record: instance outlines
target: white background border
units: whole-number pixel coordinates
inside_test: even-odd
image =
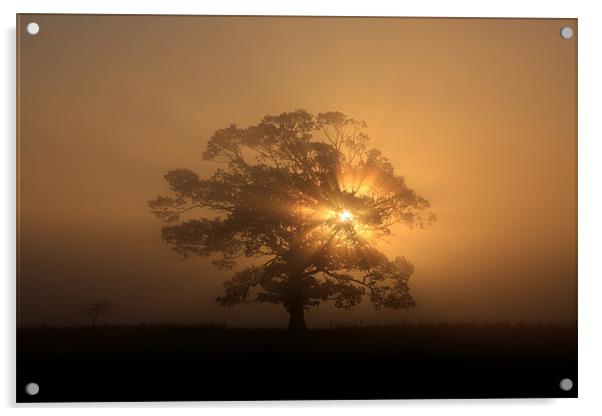
[[[80,0],[62,1],[25,0],[21,1],[4,0],[0,2],[2,31],[2,63],[0,80],[3,90],[0,114],[4,134],[0,146],[0,228],[0,265],[1,269],[0,304],[0,404],[5,407],[19,407],[26,413],[42,410],[48,414],[81,413],[76,407],[86,407],[86,413],[105,414],[110,406],[125,408],[108,410],[119,414],[132,411],[131,407],[142,407],[145,413],[165,413],[168,407],[177,407],[179,412],[219,414],[240,412],[250,416],[280,415],[284,412],[293,415],[314,412],[319,415],[341,410],[348,416],[377,412],[381,415],[408,412],[414,415],[444,413],[448,415],[504,415],[517,412],[543,415],[602,414],[602,325],[598,318],[602,316],[602,263],[601,226],[602,204],[600,180],[602,176],[602,102],[602,16],[600,3],[594,0],[536,1],[516,0],[494,1],[457,1],[316,0],[223,0],[219,1],[153,0]],[[113,404],[15,405],[15,363],[15,194],[16,190],[15,99],[15,13],[229,14],[318,15],[506,17],[540,17],[579,18],[579,399],[547,400],[479,400],[310,402],[180,403]]]

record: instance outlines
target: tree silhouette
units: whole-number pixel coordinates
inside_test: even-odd
[[[233,269],[240,258],[255,258],[251,265],[237,271],[224,284],[225,294],[215,299],[222,305],[263,302],[282,304],[289,313],[289,330],[305,330],[304,310],[331,300],[337,308],[351,308],[367,296],[376,308],[406,309],[416,305],[407,288],[413,265],[402,256],[390,261],[377,247],[377,241],[391,235],[391,226],[396,223],[422,227],[435,219],[429,208],[429,202],[407,186],[403,177],[396,175],[390,162],[377,150],[369,147],[365,123],[348,117],[339,112],[324,112],[314,116],[303,110],[263,118],[258,124],[243,129],[233,125],[216,131],[209,141],[203,159],[225,164],[205,180],[186,168],[169,171],[165,176],[173,195],[159,197],[148,203],[153,213],[170,224],[163,227],[162,238],[184,257],[192,255],[212,258],[214,265],[221,269]]]
[[[80,309],[83,315],[84,315],[91,319],[92,326],[96,326],[96,322],[99,316],[103,314],[109,310],[112,306],[109,301],[96,301],[92,302],[84,302]]]

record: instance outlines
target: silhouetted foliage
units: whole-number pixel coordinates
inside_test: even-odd
[[[390,261],[377,247],[374,242],[391,234],[391,226],[396,223],[422,227],[435,219],[426,200],[407,186],[403,177],[396,175],[390,162],[377,150],[369,147],[365,122],[354,120],[339,112],[318,113],[315,117],[302,109],[274,116],[266,116],[257,124],[242,129],[234,125],[216,131],[208,143],[203,156],[205,160],[225,163],[209,179],[203,179],[188,169],[171,170],[165,176],[173,195],[158,197],[149,204],[154,214],[170,224],[162,229],[162,238],[184,257],[194,255],[212,258],[215,266],[221,269],[232,269],[241,257],[257,258],[257,263],[238,271],[224,284],[226,295],[216,298],[220,304],[230,306],[242,303],[263,302],[283,304],[290,315],[289,329],[305,328],[303,310],[326,301],[333,301],[336,307],[350,308],[367,296],[377,308],[407,309],[415,305],[407,287],[414,266],[402,256]],[[191,213],[196,210],[200,214],[197,218]]]
[[[96,326],[96,322],[99,317],[110,309],[112,305],[109,301],[94,301],[92,302],[84,302],[80,309],[83,315],[84,315],[91,319],[92,326]]]

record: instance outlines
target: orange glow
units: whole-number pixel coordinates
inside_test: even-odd
[[[353,222],[354,218],[352,213],[347,210],[343,209],[338,215],[339,221],[345,223],[349,223]]]
[[[375,310],[368,302],[343,313],[327,307],[312,311],[311,323],[323,327],[362,318],[367,322],[466,320],[567,321],[576,319],[577,305],[576,113],[575,108],[577,42],[560,38],[559,27],[578,24],[574,19],[417,19],[269,17],[202,17],[202,24],[184,24],[179,16],[117,16],[31,15],[26,18],[50,29],[37,36],[19,36],[19,322],[69,324],[78,313],[73,305],[97,296],[118,305],[107,319],[138,324],[141,320],[192,322],[208,319],[235,325],[281,325],[281,305],[235,310],[218,306],[214,300],[227,273],[214,269],[211,257],[183,262],[161,240],[158,221],[148,210],[147,199],[170,191],[163,176],[168,169],[186,167],[206,179],[225,164],[202,161],[202,153],[215,131],[235,122],[244,129],[265,116],[303,107],[312,112],[336,110],[365,121],[371,146],[379,150],[408,185],[431,202],[439,221],[424,229],[392,223],[390,234],[383,234],[373,213],[364,206],[387,188],[381,171],[348,155],[325,187],[331,194],[328,200],[300,193],[298,205],[267,199],[264,204],[279,215],[304,218],[316,249],[327,242],[352,250],[352,240],[376,247],[390,257],[405,256],[417,266],[409,286],[420,306],[404,315]],[[340,222],[339,213],[345,208],[354,215],[351,223]],[[189,211],[183,219],[193,219],[200,214]],[[219,215],[203,207],[202,215]],[[212,39],[224,40],[221,48]],[[256,260],[243,258],[243,265]]]

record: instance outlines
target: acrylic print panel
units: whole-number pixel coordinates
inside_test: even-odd
[[[17,397],[19,402],[547,397],[577,397],[576,104],[577,21],[573,19],[494,19],[59,15],[19,15],[18,20],[18,264]]]

